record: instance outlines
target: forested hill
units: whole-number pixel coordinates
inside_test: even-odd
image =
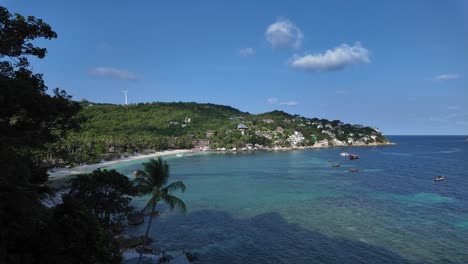
[[[85,102],[81,103],[83,108],[82,114],[86,120],[82,126],[82,132],[88,132],[119,136],[123,136],[127,135],[132,136],[136,134],[147,136],[168,136],[172,137],[192,134],[197,135],[205,134],[207,129],[217,129],[221,126],[226,125],[229,118],[233,116],[245,116],[249,113],[244,113],[232,107],[210,104],[184,103],[144,103],[124,106],[122,105],[98,104]],[[190,122],[187,122],[186,118],[190,118]]]
[[[188,102],[168,103],[144,103],[129,105],[100,104],[83,101],[81,114],[83,121],[80,131],[68,134],[66,138],[60,142],[50,146],[48,155],[49,159],[55,159],[59,156],[62,162],[77,164],[86,161],[97,161],[103,158],[114,158],[126,153],[130,153],[173,148],[187,148],[198,147],[200,142],[207,144],[209,139],[209,147],[213,149],[220,148],[228,149],[289,147],[312,146],[360,145],[386,143],[389,141],[376,129],[359,125],[345,124],[338,120],[331,120],[304,117],[297,115],[292,115],[279,110],[255,115],[228,106]]]

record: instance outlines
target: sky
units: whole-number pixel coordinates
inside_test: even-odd
[[[254,1],[87,1],[60,1],[0,0],[0,4],[8,8],[10,12],[36,16],[50,24],[59,36],[56,40],[36,40],[37,45],[46,47],[48,52],[44,60],[32,60],[33,71],[42,73],[50,90],[56,87],[66,90],[76,101],[84,98],[90,101],[122,104],[124,100],[123,90],[128,90],[128,103],[187,101],[228,105],[250,113],[261,113],[277,109],[291,113],[377,127],[386,135],[431,135],[468,134],[468,1],[413,0],[409,1]]]

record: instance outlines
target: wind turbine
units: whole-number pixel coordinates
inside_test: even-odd
[[[127,105],[128,104],[127,100],[127,96],[128,90],[124,90],[123,92],[125,97],[125,104],[123,105]]]

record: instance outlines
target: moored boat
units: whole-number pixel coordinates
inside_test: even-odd
[[[350,154],[346,152],[342,152],[341,151],[340,156],[346,157],[350,155]]]
[[[355,154],[349,154],[349,158],[350,160],[359,159],[359,156]]]
[[[439,182],[437,181],[442,181],[446,178],[443,176],[438,176],[434,178],[434,181]]]
[[[355,168],[352,168],[347,171],[351,172],[359,172],[359,169]]]
[[[338,167],[342,164],[338,163],[334,163],[330,165],[333,167]]]

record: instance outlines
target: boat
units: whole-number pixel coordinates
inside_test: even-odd
[[[434,181],[439,182],[437,181],[442,181],[446,178],[443,176],[438,176],[434,178]]]
[[[359,172],[359,169],[355,168],[352,168],[347,171],[351,172]]]
[[[346,157],[350,155],[350,154],[346,152],[342,152],[341,151],[340,156]]]
[[[331,164],[331,167],[338,167],[342,164],[338,163],[335,163]]]
[[[359,159],[359,156],[355,154],[349,154],[349,158],[350,160]]]
[[[177,157],[182,157],[184,155],[180,154],[176,154]]]

